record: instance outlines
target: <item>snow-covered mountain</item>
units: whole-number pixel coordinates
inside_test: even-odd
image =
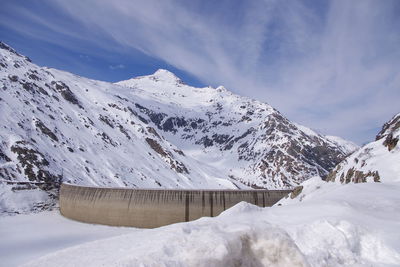
[[[329,173],[327,177],[327,181],[333,181],[341,183],[348,183],[352,182],[356,183],[365,182],[400,182],[400,145],[399,141],[400,137],[400,113],[396,115],[382,127],[382,129],[378,134],[375,141],[367,144],[349,156]]]
[[[45,182],[38,186],[48,192],[58,187],[61,181],[90,185],[147,188],[235,188],[259,187],[272,189],[279,188],[290,188],[315,175],[324,176],[353,149],[351,145],[320,135],[305,127],[292,123],[268,104],[236,95],[221,87],[194,88],[185,84],[171,72],[160,70],[152,75],[135,78],[115,84],[87,79],[63,71],[38,66],[5,44],[0,42],[0,176],[1,182],[0,209],[5,210],[17,203],[10,200],[20,193],[17,186],[7,185],[3,181]],[[52,203],[54,196],[48,198],[39,190],[30,185],[24,194],[32,194],[18,199],[19,203],[32,203],[25,208],[30,209],[37,207],[33,203]]]
[[[228,174],[231,179],[252,186],[270,188],[289,188],[314,175],[326,176],[328,170],[334,167],[340,158],[358,148],[353,143],[325,137],[303,126],[292,123],[269,105],[258,101],[236,95],[221,86],[215,89],[211,87],[201,88],[196,88],[186,85],[171,72],[164,70],[158,70],[154,75],[139,77],[116,83],[134,90],[131,94],[141,99],[140,105],[136,104],[140,115],[155,128],[162,133],[167,140],[181,148],[187,154],[200,161],[203,165],[215,167],[219,172]]]

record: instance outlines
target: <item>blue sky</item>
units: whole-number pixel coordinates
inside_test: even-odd
[[[71,0],[67,1],[57,0],[2,0],[0,14],[0,39],[31,58],[35,63],[65,70],[87,77],[114,82],[140,75],[152,74],[158,68],[168,69],[188,83],[197,86],[210,85],[215,86],[222,85],[236,93],[267,102],[276,108],[293,121],[303,124],[325,134],[337,135],[351,140],[360,144],[373,139],[382,124],[400,111],[400,1],[394,0],[375,1],[347,0],[324,1],[266,0],[241,1],[235,0],[208,1],[150,0]]]

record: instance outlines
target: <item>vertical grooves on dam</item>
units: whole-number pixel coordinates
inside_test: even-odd
[[[163,190],[153,189],[105,188],[97,187],[88,187],[66,184],[62,184],[60,192],[60,211],[63,216],[83,222],[102,224],[117,226],[129,226],[145,228],[153,228],[179,222],[191,221],[206,216],[217,216],[223,211],[233,206],[242,201],[263,207],[271,206],[292,191],[288,190],[177,190],[167,189]]]
[[[185,220],[186,222],[189,221],[189,196],[190,198],[189,193],[186,193],[186,197],[185,210]]]
[[[213,217],[213,192],[210,192],[209,194],[209,198],[210,212],[210,216]]]

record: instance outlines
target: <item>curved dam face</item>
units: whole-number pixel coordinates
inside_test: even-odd
[[[67,184],[62,184],[60,192],[60,212],[65,217],[83,222],[116,226],[127,226],[143,228],[153,228],[179,222],[184,222],[194,220],[206,216],[212,217],[219,215],[223,211],[242,201],[243,201],[263,207],[271,206],[292,191],[288,190],[204,190],[142,189],[116,188],[86,187]]]

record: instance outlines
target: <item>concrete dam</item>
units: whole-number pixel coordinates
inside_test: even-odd
[[[61,184],[59,201],[61,214],[68,218],[83,222],[116,226],[127,226],[143,228],[153,228],[163,226],[174,223],[191,221],[206,216],[212,217],[218,215],[225,210],[242,201],[243,201],[263,207],[271,206],[290,193],[292,190],[202,190],[148,189],[113,188],[92,187],[80,186],[68,184]]]

